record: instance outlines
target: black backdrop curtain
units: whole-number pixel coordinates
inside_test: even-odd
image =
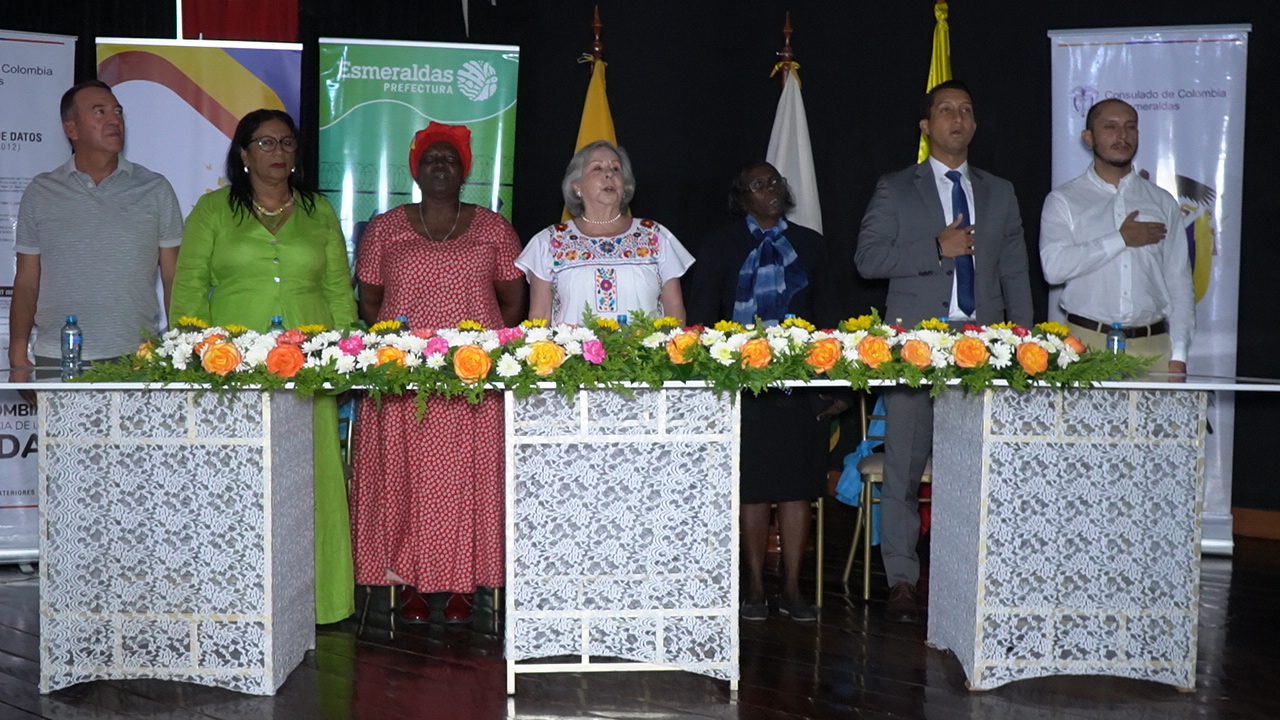
[[[660,0],[624,1],[600,1],[612,109],[620,142],[632,154],[638,178],[635,212],[667,224],[696,254],[699,238],[724,221],[728,177],[741,162],[764,154],[780,87],[768,74],[779,50],[784,12],[791,11],[828,238],[848,257],[877,176],[915,162],[917,136],[915,108],[927,75],[933,22],[932,0],[889,2]],[[1267,165],[1280,75],[1280,3],[1251,0],[1135,0],[1129,3],[1089,4],[955,0],[950,15],[954,72],[973,89],[979,128],[971,151],[974,164],[1012,181],[1018,194],[1033,268],[1037,268],[1038,219],[1051,175],[1049,57],[1046,30],[1062,28],[1251,23],[1245,145],[1256,153],[1247,163],[1244,181],[1239,373],[1280,377],[1280,338],[1270,330],[1272,275],[1280,260],[1269,211],[1280,195],[1280,181]],[[593,0],[470,0],[468,37],[460,0],[299,0],[299,40],[304,43],[303,128],[313,125],[317,106],[316,39],[321,36],[516,44],[521,46],[514,208],[515,227],[526,239],[560,215],[559,181],[573,145],[589,70],[575,60],[590,47]],[[92,75],[94,36],[174,37],[173,0],[57,0],[44,3],[6,3],[0,28],[80,35],[79,76]],[[1271,482],[1273,462],[1259,438],[1280,435],[1278,400],[1244,393],[1238,399],[1234,505],[1280,511],[1280,483]],[[884,285],[860,280],[846,261],[850,314],[883,302]],[[1037,320],[1046,316],[1045,286],[1036,272]]]

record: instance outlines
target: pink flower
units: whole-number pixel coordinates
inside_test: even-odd
[[[513,340],[524,337],[524,327],[518,326],[510,328],[501,328],[497,329],[497,337],[500,345],[504,345]]]
[[[1012,333],[1017,337],[1023,338],[1029,336],[1030,332],[1025,328],[1021,326],[1016,326],[1012,328]]]
[[[444,354],[448,352],[450,346],[446,339],[437,335],[428,339],[424,349],[424,354],[429,356],[439,354]]]
[[[433,337],[435,334],[435,330],[430,328],[415,328],[410,331],[411,336],[422,339],[427,339]]]
[[[597,365],[601,364],[607,356],[603,343],[598,339],[592,339],[584,342],[582,347],[583,351],[583,356],[587,361]]]
[[[298,329],[289,329],[277,336],[277,346],[286,345],[300,345],[306,341],[306,335]]]
[[[339,349],[346,355],[352,356],[357,355],[364,349],[365,345],[362,337],[353,335],[339,340],[338,345]]]

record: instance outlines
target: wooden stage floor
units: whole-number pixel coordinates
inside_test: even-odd
[[[364,632],[355,619],[320,629],[316,649],[273,698],[261,698],[181,683],[157,681],[93,682],[42,696],[38,695],[38,580],[13,568],[0,568],[0,720],[105,720],[125,718],[176,720],[432,718],[446,720],[613,718],[620,720],[802,718],[1061,719],[1280,719],[1280,542],[1240,540],[1235,559],[1204,559],[1197,691],[1189,693],[1143,681],[1087,677],[1069,677],[1022,681],[986,693],[969,694],[954,656],[924,647],[924,628],[889,624],[881,618],[885,592],[879,584],[870,604],[851,598],[837,581],[854,513],[841,506],[830,508],[827,598],[820,623],[807,626],[774,617],[763,623],[743,623],[741,650],[742,680],[738,699],[730,699],[727,683],[680,672],[520,675],[514,700],[507,700],[501,636],[482,631],[433,625],[397,629],[390,637],[385,590],[375,594]]]

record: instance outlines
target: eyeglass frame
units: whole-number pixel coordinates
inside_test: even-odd
[[[759,192],[767,187],[770,188],[781,186],[785,188],[788,186],[788,180],[783,176],[779,175],[775,177],[759,178],[746,186],[749,193],[755,193]]]
[[[276,138],[268,135],[256,138],[252,138],[247,142],[251,145],[256,145],[265,153],[273,152],[277,146],[287,153],[296,153],[298,149],[299,144],[296,136],[291,135],[280,138]],[[290,145],[285,145],[287,141]]]

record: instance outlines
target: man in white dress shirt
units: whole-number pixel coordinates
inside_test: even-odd
[[[1045,278],[1050,284],[1065,284],[1060,302],[1073,333],[1092,348],[1105,348],[1105,336],[1115,322],[1123,325],[1128,353],[1159,357],[1151,369],[1176,374],[1186,373],[1186,361],[1195,323],[1192,277],[1180,206],[1170,194],[1134,171],[1133,161],[1138,148],[1138,118],[1135,108],[1118,99],[1105,99],[1089,109],[1081,138],[1093,151],[1093,161],[1085,173],[1049,193],[1042,211],[1040,249]]]

